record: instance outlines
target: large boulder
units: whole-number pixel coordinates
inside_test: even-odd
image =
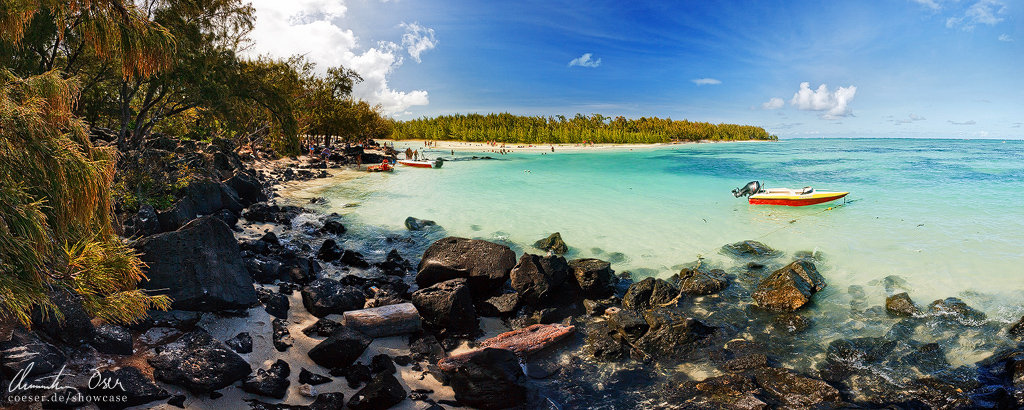
[[[817,271],[815,265],[808,260],[802,259],[793,262],[786,266],[774,272],[759,283],[752,296],[758,306],[764,309],[774,311],[792,311],[798,309],[811,301],[811,297],[817,292],[826,287],[824,279]]]
[[[337,329],[326,339],[308,351],[308,355],[316,364],[331,369],[348,367],[358,358],[373,340],[362,333],[342,327]]]
[[[224,388],[249,375],[252,371],[250,365],[240,356],[223,343],[215,339],[202,329],[197,329],[182,336],[175,342],[158,348],[158,353],[147,360],[153,368],[155,378],[164,382],[181,386],[196,393],[204,393]]]
[[[565,259],[560,256],[543,256],[528,254],[524,254],[511,272],[511,286],[518,292],[520,301],[525,304],[535,304],[549,301],[556,298],[570,302],[574,297],[565,298],[563,292],[569,276],[569,267]]]
[[[129,330],[121,326],[107,323],[97,326],[91,342],[89,343],[100,353],[124,355],[133,355],[133,339]]]
[[[216,311],[248,308],[257,302],[253,281],[243,263],[238,245],[230,229],[225,223],[215,218],[207,216],[195,219],[176,231],[164,233],[140,239],[134,245],[140,252],[140,258],[149,268],[147,272],[148,280],[142,282],[141,287],[159,294],[166,294],[171,298],[173,309],[200,311]]]
[[[679,295],[679,290],[670,283],[664,280],[649,277],[631,285],[625,294],[622,301],[624,307],[636,310],[644,310],[656,306],[668,304]]]
[[[555,232],[547,237],[539,240],[534,243],[534,247],[543,250],[552,252],[552,253],[561,255],[568,252],[568,247],[562,238],[559,232]]]
[[[590,258],[570,260],[569,265],[583,296],[587,298],[598,299],[608,297],[614,293],[615,285],[618,280],[610,266],[610,263],[602,260]]]
[[[239,172],[234,175],[229,179],[224,181],[225,184],[235,190],[242,205],[247,207],[253,204],[267,200],[267,195],[263,192],[262,187],[258,180],[248,174]]]
[[[171,209],[159,213],[158,217],[162,230],[167,231],[175,230],[200,215],[211,215],[220,210],[225,209],[237,215],[242,211],[243,207],[235,190],[225,184],[211,181],[199,181],[189,185],[183,198],[176,203]]]
[[[485,349],[462,363],[450,374],[450,384],[458,402],[472,407],[484,409],[504,409],[523,405],[527,398],[526,378],[515,354],[509,350],[489,348]]]
[[[347,286],[336,280],[330,279],[316,279],[301,290],[303,304],[308,311],[315,316],[322,317],[331,314],[340,314],[346,311],[361,309],[365,303],[365,296],[360,288],[353,286]]]
[[[684,268],[679,272],[679,286],[682,293],[695,296],[713,294],[725,289],[729,285],[729,280],[724,271],[720,269]]]
[[[34,334],[19,327],[13,331],[9,340],[0,342],[0,373],[10,381],[18,372],[23,372],[26,377],[44,374],[60,369],[66,361],[66,356],[57,348],[41,340]]]
[[[416,308],[423,317],[426,327],[436,330],[444,329],[455,332],[465,332],[477,329],[478,321],[474,307],[471,293],[465,278],[447,280],[419,290],[412,294],[412,301]]]
[[[48,293],[50,298],[62,317],[58,319],[54,314],[45,315],[37,308],[33,313],[34,329],[42,332],[54,339],[70,345],[75,346],[92,341],[94,337],[95,329],[90,317],[84,307],[81,296],[70,290],[62,288],[58,288]]]
[[[421,289],[443,281],[458,278],[466,278],[475,295],[482,298],[490,294],[497,294],[508,279],[511,271],[516,264],[516,255],[509,247],[485,241],[453,237],[446,237],[435,242],[425,251],[418,268],[416,282]]]

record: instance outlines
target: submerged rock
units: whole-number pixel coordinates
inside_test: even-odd
[[[1024,340],[1024,317],[1023,317],[1006,331],[1011,337],[1020,340]]]
[[[584,259],[576,259],[569,262],[569,265],[583,296],[588,298],[597,299],[603,298],[613,295],[615,288],[615,284],[619,281],[610,266],[609,262],[591,258]]]
[[[759,283],[752,296],[759,307],[773,311],[792,311],[798,309],[811,301],[811,297],[817,292],[826,287],[824,279],[817,271],[813,263],[806,260],[797,260],[773,273]]]
[[[781,406],[796,408],[805,408],[832,403],[838,404],[841,400],[839,390],[824,381],[800,375],[788,369],[761,367],[751,372],[757,385],[763,389],[765,393]]]
[[[565,259],[560,256],[543,256],[528,254],[524,254],[510,273],[511,285],[517,292],[522,303],[531,305],[550,301],[556,299],[570,302],[574,297],[565,295],[565,287],[569,274],[569,267]]]
[[[682,292],[691,295],[706,295],[716,293],[724,289],[728,286],[729,282],[725,272],[720,269],[714,269],[710,270],[698,268],[683,268],[679,274],[679,287]]]
[[[201,217],[190,222],[176,231],[163,233],[141,239],[133,245],[141,252],[140,258],[149,267],[147,273],[148,280],[141,282],[141,287],[159,294],[167,294],[172,300],[172,307],[180,310],[216,311],[249,308],[257,303],[253,281],[243,263],[238,245],[229,227],[221,221],[212,217]]]
[[[465,278],[447,280],[417,291],[412,294],[412,301],[416,308],[423,317],[426,327],[438,330],[447,330],[457,332],[473,331],[477,329],[478,321],[471,294]]]
[[[423,230],[429,227],[437,225],[435,221],[415,218],[410,216],[405,219],[404,224],[407,230],[414,231],[418,231]]]
[[[555,254],[561,255],[568,252],[568,247],[562,238],[559,232],[556,232],[543,239],[539,240],[534,243],[534,247],[543,250],[552,252]]]
[[[693,318],[685,316],[684,312],[672,309],[662,308],[656,308],[644,312],[644,318],[650,328],[637,342],[637,346],[646,353],[657,360],[673,359],[678,360],[691,352],[693,348],[693,343],[711,334],[715,330]]]
[[[511,271],[517,262],[515,254],[509,247],[485,241],[453,237],[446,237],[435,242],[425,251],[418,268],[416,283],[422,288],[444,281],[457,278],[465,278],[476,296],[481,298],[488,295],[498,293],[509,277]]]
[[[777,256],[780,252],[775,250],[760,242],[752,240],[747,240],[725,245],[724,245],[722,249],[725,253],[737,257],[752,258],[764,258]]]
[[[344,251],[333,239],[326,239],[322,244],[317,254],[317,258],[325,262],[332,262],[341,258]]]
[[[679,290],[670,283],[664,280],[649,277],[631,285],[623,297],[622,302],[624,307],[635,310],[642,310],[657,306],[668,304],[679,295]]]
[[[986,314],[971,307],[961,300],[955,297],[951,297],[943,300],[937,300],[931,303],[928,308],[929,313],[937,316],[951,319],[965,326],[980,326],[984,324],[987,318]]]
[[[184,335],[175,342],[160,348],[157,355],[147,360],[153,368],[155,378],[164,382],[181,386],[197,393],[209,392],[220,389],[248,376],[253,370],[245,360],[222,343],[212,338],[205,330],[197,329]]]
[[[905,291],[904,292],[887,297],[885,307],[890,316],[905,317],[912,317],[920,314],[920,311]]]

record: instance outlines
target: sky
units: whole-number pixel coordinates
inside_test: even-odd
[[[284,57],[302,53],[321,69],[341,65],[356,70],[364,79],[354,90],[355,96],[380,105],[387,114],[399,120],[455,113],[509,112],[522,115],[595,114],[635,118],[644,116],[757,125],[781,137],[910,137],[1024,139],[1024,0],[765,1],[733,2],[694,1],[466,0],[252,0],[257,15],[248,54]]]

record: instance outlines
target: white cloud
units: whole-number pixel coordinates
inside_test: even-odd
[[[977,24],[996,25],[1005,19],[1000,15],[1005,14],[1005,5],[997,0],[981,0],[970,6],[961,17],[951,17],[947,19],[946,26],[949,28],[959,27],[966,31],[973,30]]]
[[[910,123],[918,121],[922,121],[926,118],[913,114],[909,114],[908,118],[904,119],[895,119],[891,120],[894,124],[898,125]]]
[[[822,84],[815,90],[811,90],[809,81],[800,83],[800,90],[794,94],[793,98],[790,100],[790,104],[801,110],[820,111],[825,111],[821,117],[825,119],[835,119],[839,117],[845,117],[853,114],[848,104],[854,97],[857,89],[855,86],[843,87],[838,87],[834,92],[830,92],[826,84]]]
[[[778,109],[784,106],[785,103],[783,99],[774,97],[768,101],[762,104],[762,108],[766,110],[771,110]]]
[[[599,66],[602,62],[600,58],[595,60],[591,58],[593,57],[592,53],[586,53],[581,56],[577,58],[571,60],[568,65],[570,66],[577,66],[595,68]]]
[[[1001,34],[998,38],[999,41],[1008,42],[1012,42],[1014,41],[1012,37],[1010,35],[1003,33],[1005,34]]]
[[[353,96],[375,104],[381,104],[386,114],[402,112],[412,106],[428,105],[429,101],[427,92],[423,90],[399,91],[388,87],[388,76],[404,63],[400,53],[401,47],[390,41],[379,42],[373,47],[365,48],[351,29],[340,27],[337,22],[348,11],[344,0],[252,0],[256,19],[251,35],[252,45],[245,53],[249,58],[264,55],[285,58],[295,55],[303,55],[317,64],[317,69],[324,73],[327,68],[340,65],[355,70],[364,80],[354,86]],[[413,34],[425,37],[434,45],[433,31],[415,24],[408,25],[402,24],[410,35],[409,27],[416,26],[420,31],[412,30]],[[431,47],[421,49],[414,47],[408,53],[419,62],[419,54]]]
[[[691,81],[698,86],[707,85],[718,85],[722,83],[720,80],[712,78],[700,78],[691,80]]]
[[[420,54],[425,51],[436,47],[437,43],[433,29],[423,27],[416,22],[408,24],[402,22],[401,27],[406,28],[406,33],[402,37],[402,45],[405,46],[408,53],[417,63],[421,63]]]
[[[914,2],[929,8],[933,10],[939,10],[941,7],[936,1],[932,0],[911,0]]]
[[[973,120],[970,120],[961,122],[951,121],[953,120],[948,120],[949,123],[955,125],[974,125],[977,123]]]

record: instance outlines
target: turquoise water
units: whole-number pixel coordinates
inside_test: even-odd
[[[392,174],[365,174],[316,190],[331,201],[330,210],[345,214],[355,225],[381,226],[399,231],[407,215],[434,220],[449,234],[511,243],[519,252],[538,252],[531,243],[557,230],[573,250],[567,257],[595,257],[614,260],[613,268],[640,276],[667,277],[702,255],[710,263],[727,269],[740,264],[719,252],[721,245],[751,238],[788,253],[779,262],[788,262],[798,250],[817,252],[819,269],[830,286],[816,297],[819,311],[849,309],[849,285],[865,286],[869,305],[883,305],[886,294],[878,280],[894,274],[907,282],[903,287],[920,306],[940,298],[958,296],[997,320],[1009,322],[1021,317],[1024,292],[1024,205],[1024,142],[898,139],[797,139],[775,142],[679,145],[666,147],[555,153],[516,153],[494,160],[448,161],[442,169],[401,169]],[[756,179],[771,187],[804,187],[850,191],[848,204],[828,210],[830,204],[806,207],[752,206],[732,196],[729,190]]]

